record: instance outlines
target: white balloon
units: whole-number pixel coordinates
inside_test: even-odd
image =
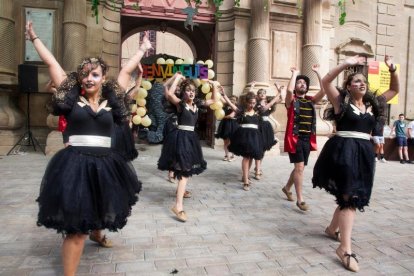
[[[147,81],[148,80],[143,80],[141,85],[144,89],[148,91],[149,90],[153,87],[152,86],[151,82]]]
[[[161,57],[157,59],[156,63],[159,64],[165,64],[166,62],[164,58]]]
[[[215,76],[215,74],[213,70],[211,69],[209,69],[208,72],[208,79],[210,79],[210,80],[214,78]]]
[[[204,64],[204,61],[200,60],[196,62],[198,63],[196,64]]]
[[[210,69],[212,68],[214,64],[212,60],[208,59],[210,60],[207,60],[203,63],[208,66],[209,70]]]
[[[175,64],[179,65],[182,64],[183,64],[183,60],[181,59],[177,59],[175,62]]]
[[[147,90],[143,88],[139,88],[137,93],[135,99],[139,99],[142,98],[140,99],[146,98],[148,94]]]
[[[200,79],[193,79],[193,81],[197,88],[198,87],[202,84],[201,83]]]
[[[142,120],[140,116],[139,115],[135,115],[134,117],[133,115],[132,121],[135,125],[139,125],[140,124]]]
[[[150,118],[149,119],[148,115],[144,115],[146,116],[142,118],[141,124],[146,127],[150,126],[152,122]]]
[[[165,62],[165,64],[174,64],[174,60],[172,59],[167,59]]]
[[[194,63],[194,59],[192,58],[185,58],[183,62],[183,64],[193,64]]]

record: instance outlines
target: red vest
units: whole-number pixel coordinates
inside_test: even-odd
[[[293,95],[292,103],[287,111],[288,118],[286,128],[284,143],[284,152],[295,153],[296,151],[296,146],[298,139],[298,125],[294,123],[298,120],[299,110],[299,103],[297,100],[297,96]],[[316,112],[313,106],[313,116],[311,129],[310,142],[310,151],[317,151],[316,136]],[[305,99],[310,100],[314,98],[310,96],[305,96]]]

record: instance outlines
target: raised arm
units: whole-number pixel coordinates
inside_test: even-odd
[[[142,42],[138,50],[133,57],[131,57],[127,63],[123,66],[118,76],[117,80],[120,86],[124,89],[126,89],[128,85],[131,78],[132,73],[140,62],[146,51],[152,48],[152,46],[149,40],[148,36],[148,32],[145,32]]]
[[[256,82],[257,81],[253,81],[251,84],[249,91],[250,92],[254,92],[252,93],[256,92],[254,90]]]
[[[320,91],[316,94],[315,95],[312,100],[314,104],[315,103],[318,103],[325,95],[325,90],[322,84],[322,78],[320,74],[320,65],[318,64],[314,64],[312,67],[312,71],[316,73],[319,83],[320,87]]]
[[[226,102],[232,109],[233,111],[238,112],[239,110],[237,106],[230,101],[230,100],[224,92],[224,89],[221,85],[218,90],[219,90],[219,92]]]
[[[26,31],[25,33],[26,39],[31,41],[36,51],[39,55],[43,62],[47,65],[50,78],[56,87],[60,86],[60,85],[67,76],[65,72],[53,55],[42,42],[35,32],[31,21],[26,22]]]
[[[138,91],[140,87],[142,82],[143,70],[141,63],[139,63],[137,67],[137,73],[138,73],[135,81],[135,85],[130,91],[128,94],[128,97],[132,99],[134,99],[136,94]]]
[[[291,78],[288,84],[286,96],[285,100],[285,104],[286,108],[289,108],[291,104],[296,83],[296,77],[298,76],[299,72],[296,67],[291,67],[290,69],[292,73]]]
[[[340,93],[332,82],[343,70],[350,66],[364,63],[363,57],[356,56],[347,58],[344,62],[331,69],[322,79],[322,84],[325,90],[327,96],[329,100],[333,106],[335,114],[338,114],[340,110],[340,101],[341,103]]]
[[[212,97],[208,100],[205,101],[205,105],[208,106],[212,104],[217,101],[216,94],[217,92],[218,94],[218,82],[210,80],[208,80],[212,88],[211,94],[212,92]]]
[[[275,97],[263,107],[264,110],[268,110],[270,108],[275,104],[281,102],[281,90],[277,83],[275,81],[274,85],[276,86],[276,92],[277,90]]]
[[[389,69],[390,75],[390,85],[389,89],[382,94],[383,95],[385,96],[386,100],[387,101],[391,100],[393,97],[399,93],[399,79],[398,75],[396,71],[396,67],[392,62],[392,60],[390,56],[386,55],[384,59],[384,61],[386,65]]]
[[[174,79],[169,89],[167,86],[164,86],[165,96],[166,99],[170,102],[175,105],[178,105],[181,100],[175,95],[175,93],[177,86],[181,79],[184,79],[185,77],[181,75],[181,74],[177,72],[172,78],[174,78]]]

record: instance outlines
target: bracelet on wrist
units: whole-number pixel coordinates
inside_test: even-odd
[[[389,68],[389,72],[392,73],[396,72],[397,68],[397,67],[392,64],[391,65]]]
[[[29,40],[33,43],[34,41],[34,40],[39,39],[40,38],[36,36],[37,37],[35,37]]]

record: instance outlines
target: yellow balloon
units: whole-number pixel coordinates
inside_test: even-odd
[[[142,118],[141,124],[146,127],[150,126],[152,122],[150,118],[149,118],[147,114],[146,116]]]
[[[183,62],[183,64],[193,64],[194,63],[194,59],[192,58],[185,58]]]
[[[197,88],[198,87],[202,84],[201,83],[200,79],[193,79],[193,81]]]
[[[146,113],[146,109],[143,107],[138,107],[136,111],[137,115],[141,116],[142,118]]]
[[[206,94],[206,100],[210,100],[212,96],[212,92],[210,92]]]
[[[174,60],[172,59],[167,59],[165,62],[165,64],[174,64]]]
[[[223,102],[219,100],[215,102],[215,103],[218,108],[218,109],[222,109],[223,107]],[[216,94],[216,96],[219,95],[221,94]]]
[[[209,106],[210,108],[210,109],[214,110],[218,109],[218,107],[215,101],[214,103]]]
[[[209,93],[211,88],[210,87],[209,83],[206,83],[202,85],[201,90],[204,94],[205,94]]]
[[[214,78],[215,76],[215,74],[213,70],[211,69],[209,69],[208,72],[208,79],[210,79],[210,80]]]
[[[216,109],[214,113],[217,120],[220,120],[224,118],[225,114],[224,110],[222,109]]]
[[[142,98],[140,99],[146,98],[148,94],[147,90],[146,90],[143,88],[139,88],[137,93],[135,99],[139,99]]]
[[[179,65],[182,64],[183,64],[183,60],[181,59],[177,59],[175,62],[175,64]]]
[[[138,106],[143,107],[146,105],[146,100],[142,98],[138,98],[136,101]]]
[[[165,64],[166,62],[164,58],[161,57],[157,59],[156,63],[159,64]]]
[[[140,124],[142,120],[140,116],[139,115],[135,115],[134,117],[133,115],[132,121],[135,125],[139,125]]]
[[[164,79],[162,78],[156,78],[155,80],[156,82],[160,82],[160,83],[164,82]]]
[[[220,100],[221,96],[219,93],[215,92],[215,101],[218,102]],[[210,100],[212,97],[212,92],[208,93],[206,96],[206,100]]]
[[[149,90],[153,87],[152,86],[151,82],[150,82],[146,80],[144,80],[141,85],[144,89],[148,91]]]
[[[198,63],[196,64],[204,64],[204,61],[200,60],[196,62]]]
[[[201,84],[203,84],[208,83],[208,79],[201,79],[200,82],[201,80]]]
[[[212,60],[208,59],[210,60],[207,60],[203,63],[208,66],[209,69],[213,67],[214,64]]]
[[[137,109],[137,105],[136,104],[132,104],[131,106],[130,104],[130,111],[131,113],[135,113]]]

